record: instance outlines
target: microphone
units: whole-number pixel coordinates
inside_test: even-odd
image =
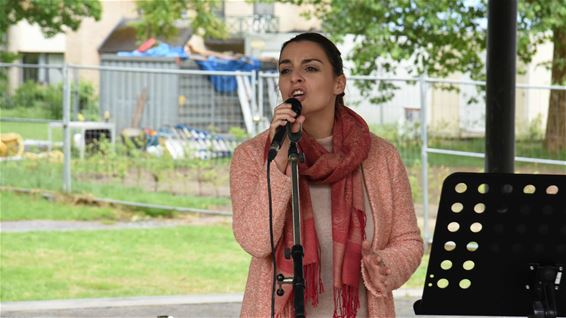
[[[272,161],[276,156],[283,142],[287,128],[291,129],[290,128],[291,123],[287,122],[286,126],[280,126],[277,128],[269,150],[268,155],[268,161]],[[292,105],[292,109],[296,114],[296,118],[301,114],[302,106],[299,100],[295,98],[289,98],[284,102]]]

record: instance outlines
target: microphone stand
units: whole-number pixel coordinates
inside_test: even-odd
[[[281,273],[277,277],[280,286],[285,283],[293,283],[295,317],[305,318],[304,299],[305,285],[303,271],[303,247],[301,241],[301,227],[300,206],[299,183],[299,171],[298,167],[299,163],[304,161],[304,157],[303,153],[299,153],[297,145],[301,137],[301,129],[296,133],[291,132],[290,125],[287,128],[287,133],[290,141],[290,145],[288,155],[288,159],[291,165],[292,191],[292,208],[293,230],[293,240],[294,244],[290,253],[286,249],[285,256],[288,260],[292,255],[294,271],[293,277],[284,277]],[[280,287],[277,293],[279,296],[283,295],[283,289]]]

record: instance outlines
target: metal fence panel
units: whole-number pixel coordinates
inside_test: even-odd
[[[177,124],[224,134],[234,127],[244,128],[252,136],[267,128],[272,116],[272,108],[282,102],[277,86],[278,73],[257,73],[257,83],[253,73],[199,71],[194,64],[179,64],[173,59],[137,60],[113,57],[104,59],[101,66],[67,66],[68,72],[62,75],[66,83],[53,84],[37,83],[26,88],[49,93],[56,106],[46,102],[43,95],[25,99],[27,104],[45,108],[52,112],[46,119],[38,119],[36,113],[26,120],[10,118],[11,102],[17,91],[26,89],[14,74],[20,73],[29,66],[0,65],[5,84],[2,99],[2,133],[8,127],[24,135],[27,159],[20,161],[2,161],[0,184],[30,188],[61,189],[71,175],[73,191],[91,192],[97,196],[117,198],[103,189],[116,189],[147,193],[161,192],[165,195],[192,194],[228,197],[228,161],[200,160],[216,157],[205,154],[191,157],[179,156],[174,147],[186,145],[186,136],[170,128]],[[430,238],[434,218],[442,180],[454,171],[483,171],[485,101],[481,82],[423,78],[380,78],[368,76],[349,76],[345,102],[366,119],[372,131],[395,145],[406,165],[419,217],[425,238]],[[516,103],[516,149],[517,171],[529,173],[566,173],[566,151],[552,152],[545,150],[543,142],[551,92],[566,89],[561,87],[518,85]],[[160,151],[155,150],[160,144],[154,141],[152,154],[145,146],[136,156],[119,138],[115,149],[106,149],[83,156],[84,150],[76,151],[81,132],[74,127],[80,125],[85,92],[79,92],[86,81],[91,108],[101,108],[90,120],[115,124],[116,136],[126,127],[166,129],[165,143]],[[49,127],[61,126],[64,103],[69,112],[70,130],[65,149],[70,162],[59,159],[33,161],[32,157],[46,156],[45,145],[50,144],[49,150],[60,151],[64,138],[61,129],[54,129],[52,137],[44,137]],[[234,147],[233,138],[229,141],[200,133],[193,133],[191,151],[207,151],[213,148],[225,158]],[[381,96],[384,92],[380,87],[391,84],[398,86],[384,103],[373,103],[372,98]],[[373,90],[363,96],[359,87],[373,83]],[[50,66],[50,71],[63,70],[62,66]],[[109,112],[110,118],[104,118],[105,110]]]
[[[53,64],[0,64],[0,133],[6,143],[11,147],[17,144],[18,152],[14,153],[10,151],[0,156],[0,185],[9,187],[50,189],[63,190],[63,151],[46,152],[51,142],[61,148],[63,139],[62,130],[57,131],[51,141],[47,140],[49,122],[62,121],[63,92],[62,79],[64,75],[63,65]],[[27,84],[23,82],[24,78],[28,80]]]
[[[179,77],[179,92],[181,97],[179,104],[179,120],[184,123],[196,128],[209,130],[210,129],[221,132],[228,132],[231,127],[245,128],[242,110],[239,97],[237,90],[228,90],[227,84],[220,82],[218,87],[214,86],[209,75],[187,74],[181,74]],[[235,75],[227,77],[235,78]]]
[[[117,130],[121,132],[124,128],[159,127],[176,124],[179,89],[179,76],[172,74],[160,74],[130,71],[106,70],[100,70],[100,108],[103,113],[108,111],[116,124]],[[140,68],[153,69],[178,69],[174,58],[139,58],[108,56],[102,55],[101,66],[116,67],[132,69]]]

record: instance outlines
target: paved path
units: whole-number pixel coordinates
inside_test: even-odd
[[[232,317],[238,314],[242,298],[242,294],[229,294],[225,295],[206,295],[139,297],[123,298],[109,298],[87,299],[43,301],[1,303],[0,317],[28,318],[51,317],[63,318],[72,317],[115,317],[126,318],[135,317],[139,318],[165,316],[172,316],[176,318],[185,317]]]
[[[225,217],[216,216],[214,217],[203,217],[190,220],[180,219],[155,219],[123,222],[93,221],[65,221],[43,220],[15,221],[4,221],[0,222],[0,231],[5,233],[12,232],[50,231],[66,231],[89,230],[108,230],[123,229],[146,228],[151,228],[172,227],[184,225],[220,222],[226,222],[230,220]]]
[[[44,318],[51,317],[64,318],[77,317],[92,318],[96,317],[145,318],[156,318],[160,316],[171,316],[175,318],[192,317],[238,317],[240,309],[242,294],[227,294],[225,295],[208,295],[156,297],[110,298],[53,301],[19,302],[5,303],[1,304],[0,317],[12,318]],[[420,296],[420,291],[408,289],[395,291],[397,317],[416,317],[413,312],[412,305]]]

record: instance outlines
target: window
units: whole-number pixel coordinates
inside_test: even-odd
[[[37,67],[26,67],[22,69],[22,74],[21,78],[23,82],[31,81],[40,83],[51,84],[62,82],[62,73],[60,68],[47,68],[44,66],[55,66],[53,65],[61,66],[64,62],[64,55],[61,53],[21,53],[23,64],[34,65]]]
[[[254,1],[254,14],[257,15],[266,15],[273,16],[274,14],[274,4],[272,3],[261,3],[256,1],[255,3]]]
[[[224,1],[220,1],[217,6],[213,9],[213,14],[222,19],[226,18],[225,17],[225,5]]]
[[[34,81],[34,82],[38,82],[39,76],[38,77],[39,72],[39,68],[32,68],[26,67],[24,68],[23,69],[23,82]],[[22,54],[22,63],[24,64],[37,65],[39,64],[39,54],[35,53],[25,53],[27,54]]]

